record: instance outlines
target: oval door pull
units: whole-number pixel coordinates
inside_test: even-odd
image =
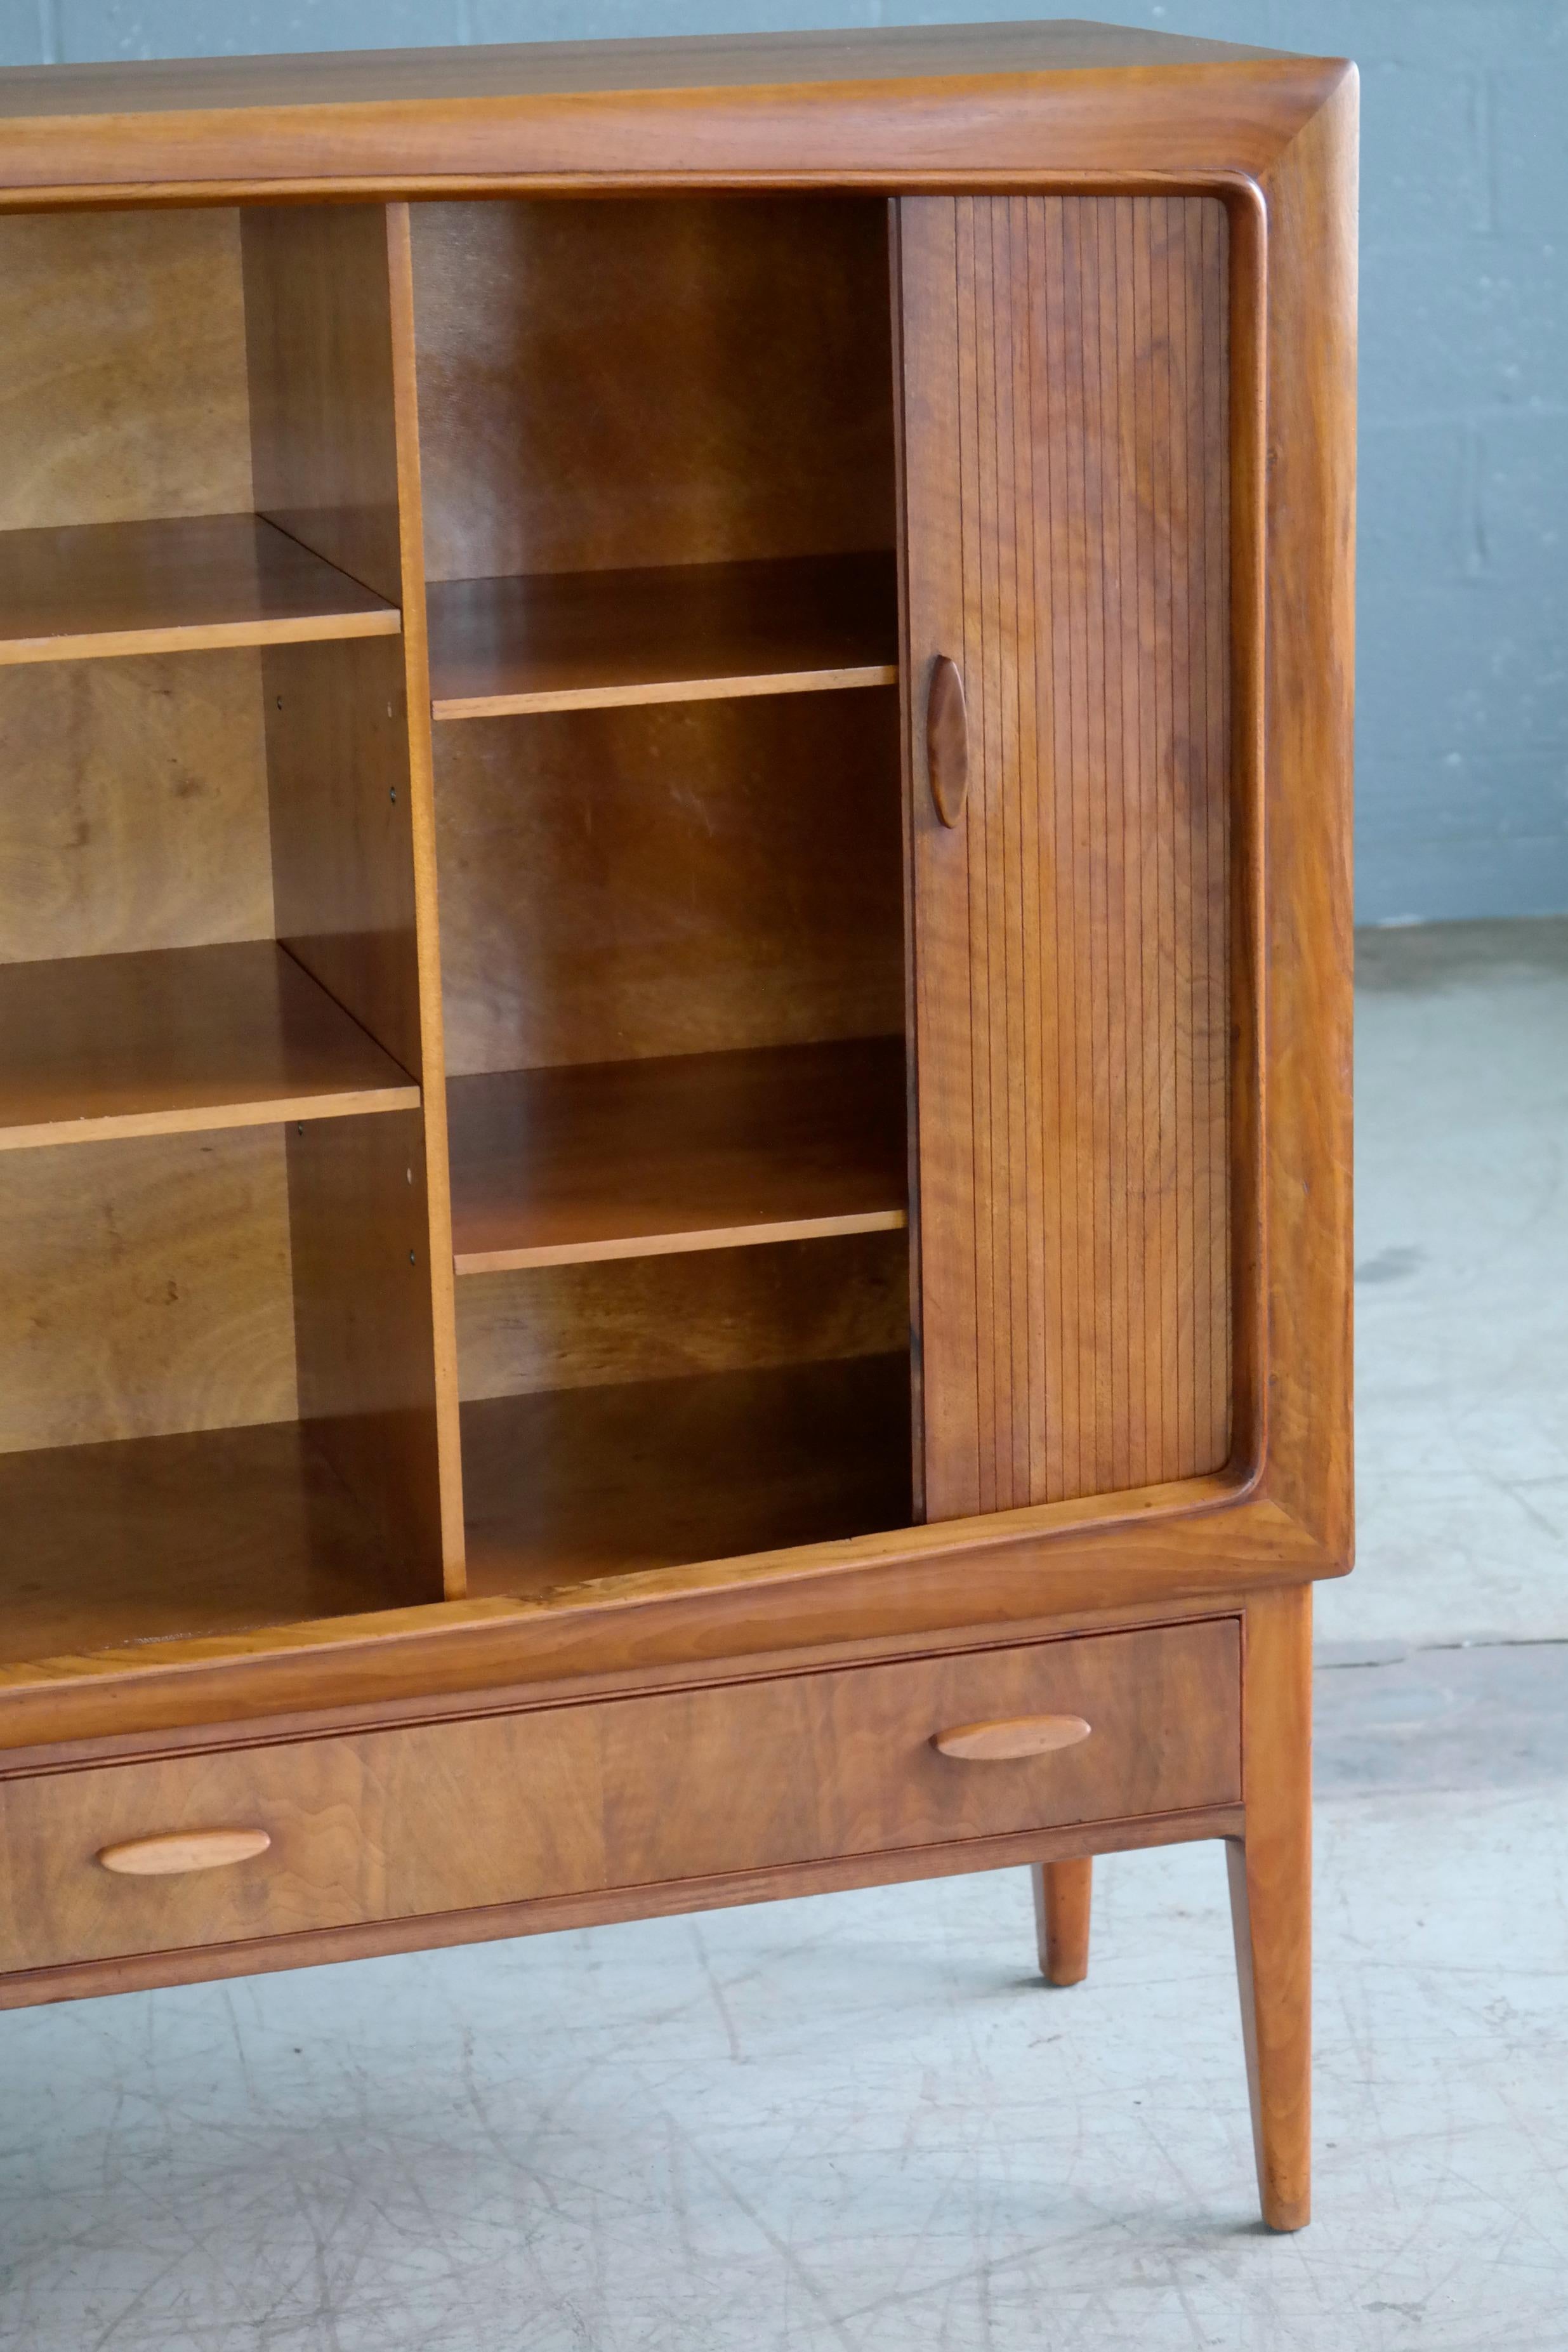
[[[264,1830],[238,1828],[166,1833],[115,1844],[103,1849],[97,1857],[103,1867],[117,1874],[144,1875],[175,1874],[225,1866],[256,1856],[268,1849],[272,1841]]]
[[[926,706],[926,755],[931,791],[937,814],[944,826],[956,826],[963,814],[968,782],[968,754],[966,698],[962,677],[955,663],[946,655],[938,655],[933,667]]]
[[[1004,1760],[1031,1757],[1074,1745],[1091,1736],[1092,1726],[1081,1717],[1068,1715],[1051,1715],[967,1724],[934,1734],[933,1744],[944,1756],[971,1760]]]

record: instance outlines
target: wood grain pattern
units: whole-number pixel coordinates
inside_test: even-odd
[[[36,69],[0,76],[0,114],[21,122],[67,113],[112,117],[122,141],[126,119],[177,108],[267,110],[304,104],[382,106],[417,98],[429,109],[453,99],[579,97],[600,91],[747,90],[782,84],[960,77],[981,72],[1013,75],[1245,63],[1256,79],[1264,62],[1297,67],[1302,61],[1273,50],[1082,19],[612,40],[486,44],[480,47],[196,58]]]
[[[400,627],[397,611],[268,523],[247,514],[19,530],[0,534],[0,666],[392,634]]]
[[[460,1275],[900,1228],[906,1223],[904,1041],[895,1037],[455,1079],[450,1091],[455,1265]]]
[[[766,1046],[895,1033],[903,1026],[903,918],[895,696],[882,690],[476,721],[438,730],[437,817],[448,1068],[453,1075]]]
[[[263,658],[275,918],[278,936],[291,954],[408,1074],[432,1083],[425,1063],[416,931],[416,887],[403,650],[395,640],[368,645],[306,645],[270,649]]]
[[[238,214],[216,208],[37,215],[0,219],[0,440],[7,457],[0,485],[0,531],[251,511],[253,504]]]
[[[855,1855],[1233,1801],[1237,1787],[1238,1644],[1234,1620],[950,1659],[928,1660],[432,1726],[12,1780],[0,1822],[0,1964],[12,1969],[620,1886],[637,1887],[695,1874]],[[976,1772],[937,1755],[929,1743],[934,1725],[962,1714],[1041,1705],[1099,1716],[1104,1738],[1001,1772]],[[229,1825],[237,1820],[267,1830],[273,1848],[260,1869],[117,1884],[93,1860],[108,1843]],[[682,1803],[669,1804],[659,1765],[680,1771]]]
[[[894,1355],[538,1392],[466,1404],[462,1408],[470,1594],[542,1593],[596,1577],[752,1552],[905,1524],[910,1517],[908,1358]]]
[[[779,559],[769,562],[650,566],[638,570],[434,583],[428,594],[435,720],[851,688],[896,683],[896,583],[892,556]]]
[[[414,1592],[389,1570],[375,1529],[306,1431],[293,1420],[0,1454],[0,1508],[8,1535],[0,1570],[0,1654],[8,1664],[83,1654],[134,1642],[144,1665],[156,1658],[160,1643],[374,1611]]]
[[[293,1418],[298,1409],[284,1139],[276,1127],[0,1154],[0,1451],[8,1454]],[[119,1639],[136,1633],[133,1615],[116,1618]]]
[[[339,205],[305,207],[247,207],[241,219],[255,505],[302,544],[394,605],[402,603],[398,457],[394,396],[387,213],[381,205]]]
[[[1343,65],[1116,28],[1071,25],[939,27],[695,41],[530,45],[507,53],[462,49],[429,65],[426,53],[118,67],[115,81],[30,73],[6,84],[5,186],[68,195],[73,187],[184,183],[212,200],[266,184],[329,195],[348,182],[431,196],[533,188],[581,196],[583,189],[842,184],[846,177],[882,187],[986,175],[1184,179],[1263,172],[1332,93]]]
[[[0,1151],[415,1108],[420,1095],[411,1079],[287,953],[269,941],[0,966]]]
[[[428,871],[428,695],[424,664],[417,448],[402,446],[412,422],[412,357],[406,346],[406,224],[402,214],[373,205],[246,213],[244,257],[257,502],[292,535],[411,611],[404,644],[292,646],[267,656],[265,679],[277,923],[288,950],[423,1087],[434,1123],[347,1121],[328,1135],[314,1122],[287,1139],[300,1411],[315,1444],[361,1506],[393,1578],[422,1597],[461,1590],[461,1547],[451,1299],[433,877]],[[441,1457],[444,1417],[454,1493],[444,1498]]]
[[[1266,457],[1256,429],[1246,483],[1260,579],[1291,583],[1289,595],[1269,593],[1253,718],[1270,794],[1259,921],[1268,971],[1260,1156],[1264,1206],[1268,1320],[1266,1486],[1343,1573],[1354,1557],[1353,1280],[1353,824],[1357,279],[1356,184],[1357,76],[1344,68],[1328,99],[1267,175],[1268,254],[1262,326],[1269,355]]]
[[[428,1210],[422,1123],[417,1114],[298,1123],[287,1135],[289,1210],[299,1409],[313,1443],[361,1507],[392,1585],[410,1598],[439,1599],[444,1588]]]
[[[1245,1830],[1228,1848],[1230,1892],[1260,2193],[1264,2220],[1273,2229],[1287,2232],[1305,2226],[1311,2213],[1312,1852],[1312,1592],[1310,1587],[1252,1598],[1246,1612],[1243,1690]]]
[[[1228,641],[1225,209],[1207,198],[905,199],[900,208],[911,692],[924,698],[934,653],[958,653],[969,702],[970,788],[964,825],[949,830],[917,786],[913,825],[926,1510],[936,1517],[1201,1475],[1223,1465],[1230,1445],[1228,1076]]]
[[[465,1401],[541,1391],[906,1352],[910,1338],[907,1235],[889,1232],[535,1268],[522,1274],[465,1275],[457,1286],[462,1387]]]
[[[832,202],[769,196],[738,206],[714,199],[416,206],[413,220],[422,448],[430,580],[710,563],[892,548],[894,535],[885,207],[868,198]]]
[[[1088,1970],[1092,1906],[1092,1860],[1083,1855],[1036,1864],[1031,1870],[1040,1973],[1051,1985],[1066,1988],[1085,1980]]]
[[[424,1080],[416,937],[416,882],[405,648],[386,644],[372,648],[317,646],[268,655],[264,670],[277,931],[292,951],[404,1068]],[[399,605],[404,597],[388,213],[379,205],[247,210],[242,234],[257,503],[302,544]]]
[[[1087,1842],[1096,1853],[1125,1852],[1233,1835],[1241,1809],[1229,1805],[1118,1820],[1063,1830],[1032,1830],[817,1862],[706,1874],[588,1895],[539,1898],[345,1928],[316,1929],[0,1975],[0,2011],[156,1987],[225,1980],[301,1967],[648,1918],[677,1916],[723,1907],[996,1870],[1030,1862],[1041,1855],[1076,1855]]]
[[[1075,1505],[1037,1506],[1028,1536],[998,1527],[996,1516],[883,1534],[597,1581],[543,1599],[480,1598],[331,1622],[284,1622],[268,1633],[174,1641],[157,1655],[124,1644],[0,1672],[0,1754],[57,1757],[62,1745],[84,1739],[163,1741],[171,1732],[189,1739],[202,1725],[301,1716],[312,1730],[333,1728],[345,1706],[422,1717],[434,1706],[464,1706],[465,1694],[523,1683],[546,1696],[563,1681],[599,1677],[618,1689],[757,1659],[886,1655],[889,1650],[950,1646],[956,1614],[964,1620],[959,1646],[1015,1637],[1020,1626],[1041,1637],[1237,1608],[1249,1593],[1291,1588],[1323,1571],[1312,1538],[1271,1505],[1237,1497],[1221,1481],[1179,1483],[1081,1522]],[[1205,1833],[1230,1836],[1239,1821]]]
[[[0,668],[0,962],[110,954],[272,936],[273,901],[259,656],[249,650]]]

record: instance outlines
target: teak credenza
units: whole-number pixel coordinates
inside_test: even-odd
[[[0,1995],[7,2006],[921,1874],[1032,1864],[1047,1976],[1083,1974],[1092,1853],[1197,1837],[1227,1840],[1264,2215],[1288,2230],[1309,2210],[1309,1594],[1350,1564],[1349,841],[1355,75],[1346,65],[1068,25],[9,72],[0,81]]]

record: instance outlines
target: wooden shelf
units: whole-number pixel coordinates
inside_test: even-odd
[[[0,532],[0,666],[394,634],[402,628],[399,611],[267,522],[251,515],[220,515]]]
[[[464,1275],[893,1229],[907,1223],[904,1041],[879,1038],[456,1078],[448,1085],[455,1270]]]
[[[461,1412],[470,1595],[535,1594],[592,1578],[728,1557],[904,1526],[911,1517],[909,1359],[901,1354],[667,1381],[574,1389],[467,1403]]]
[[[0,1454],[0,1520],[6,1531],[0,1555],[0,1664],[12,1664],[189,1635],[233,1633],[251,1628],[381,1609],[417,1597],[393,1585],[373,1531],[298,1424],[291,1423]]]
[[[892,555],[873,554],[434,583],[428,593],[433,710],[439,720],[876,686],[896,682],[896,582]]]
[[[420,1089],[291,956],[272,941],[260,941],[0,966],[0,1150],[199,1130],[417,1108]]]

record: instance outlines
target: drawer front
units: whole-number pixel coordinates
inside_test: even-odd
[[[0,1785],[0,1968],[12,1970],[649,1884],[1239,1801],[1240,1786],[1239,1625],[1228,1619],[726,1685],[43,1775]],[[1080,1717],[1091,1729],[1069,1745],[1000,1760],[942,1754],[933,1739],[959,1727],[1040,1717]],[[267,1847],[214,1865],[142,1876],[103,1865],[104,1851],[156,1838],[178,1842],[167,1862],[221,1853],[216,1831],[265,1832]]]

